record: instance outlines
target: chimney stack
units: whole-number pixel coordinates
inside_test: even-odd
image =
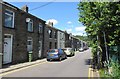
[[[0,0],[0,3],[4,2],[2,1],[4,0]]]
[[[21,9],[26,12],[28,13],[28,6],[26,5],[21,8]]]
[[[49,25],[53,27],[53,22],[50,22],[49,20],[48,25]]]

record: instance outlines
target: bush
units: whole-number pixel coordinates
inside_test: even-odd
[[[111,77],[115,77],[115,79],[120,79],[120,64],[116,61],[111,61],[111,64],[110,62],[112,70],[110,75]]]

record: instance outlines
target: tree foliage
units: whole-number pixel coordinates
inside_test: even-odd
[[[98,2],[81,2],[78,4],[79,16],[79,21],[83,23],[83,24],[86,28],[85,31],[86,31],[88,36],[91,40],[92,46],[94,51],[96,49],[94,49],[96,46],[101,48],[102,49],[101,51],[104,56],[105,54],[104,55],[105,47],[104,38],[103,31],[106,35],[106,39],[107,43],[106,43],[108,47],[114,45],[120,45],[120,2],[100,2],[102,3]],[[93,52],[93,53],[97,53],[97,50]],[[97,38],[98,36],[98,40]]]

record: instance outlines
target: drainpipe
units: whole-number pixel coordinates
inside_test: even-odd
[[[2,53],[0,53],[0,70],[2,67]]]
[[[43,33],[42,38],[42,49],[41,58],[44,58],[44,53],[45,55],[46,51],[44,47],[45,37],[45,33],[46,29],[45,31],[46,26],[45,22],[46,24],[46,21],[44,21],[43,27],[42,30],[43,28],[42,35]]]
[[[2,68],[2,49],[3,51],[2,42],[3,44],[2,39],[2,23],[3,25],[2,20],[2,0],[0,0],[0,68]]]

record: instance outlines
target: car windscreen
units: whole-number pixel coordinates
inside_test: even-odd
[[[48,51],[49,53],[53,52],[57,52],[59,50],[52,49]]]
[[[61,50],[66,51],[68,49],[63,49]]]

